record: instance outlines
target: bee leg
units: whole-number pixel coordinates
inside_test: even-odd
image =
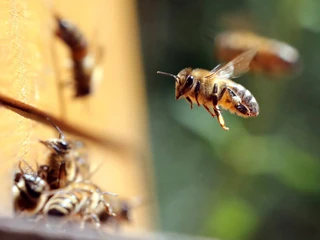
[[[96,214],[90,214],[91,219],[92,219],[95,224],[95,226],[98,230],[100,228],[101,224],[99,219]]]
[[[42,224],[45,219],[43,215],[44,214],[37,214],[32,218],[31,218],[27,220],[35,224],[35,225],[39,224]]]
[[[224,86],[219,94],[218,93],[218,88],[217,84],[214,84],[213,90],[212,93],[213,99],[212,99],[214,107],[215,106],[217,106],[219,101],[221,100],[227,88],[225,87]]]
[[[211,115],[213,117],[217,116],[218,120],[219,123],[221,127],[225,130],[229,130],[229,128],[225,126],[225,123],[223,118],[220,112],[220,110],[218,106],[214,106],[213,109],[214,109],[214,113],[212,113],[212,111],[205,105],[203,105],[205,108]]]
[[[218,91],[218,85],[216,84],[214,84],[212,94],[213,98],[212,100],[213,104],[213,108],[216,116],[217,116],[218,121],[221,127],[225,130],[229,130],[229,128],[225,126],[225,123],[223,118],[220,112],[220,110],[218,106],[218,103],[222,98],[226,90],[226,87],[222,88],[221,92],[219,94]]]
[[[193,109],[193,104],[190,98],[188,96],[186,99],[190,104],[190,108]]]
[[[206,110],[210,113],[213,118],[216,116],[210,109],[210,108],[205,105],[203,105]]]
[[[221,113],[220,112],[220,108],[219,110],[218,106],[214,106],[213,108],[215,113],[217,116],[218,121],[221,127],[225,130],[229,130],[229,128],[225,126],[225,122],[223,117]]]
[[[83,216],[82,222],[81,226],[82,224],[82,228],[83,226],[84,228],[86,221],[91,220],[93,223],[94,221],[94,224],[97,229],[100,228],[101,224],[99,219],[96,214],[92,213],[87,213],[87,214]]]
[[[87,215],[86,215],[83,220],[84,223],[87,219],[91,219],[94,223],[95,228],[102,237],[104,234],[102,230],[101,229],[101,224],[100,220],[96,214],[92,213]]]

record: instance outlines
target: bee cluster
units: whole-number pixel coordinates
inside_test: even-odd
[[[123,199],[119,200],[117,195],[113,193],[105,191],[92,181],[91,178],[95,171],[91,168],[87,157],[84,150],[85,146],[82,142],[75,140],[70,140],[66,139],[62,131],[57,126],[52,123],[59,133],[59,138],[55,138],[44,141],[40,140],[40,143],[44,144],[49,151],[45,164],[39,165],[34,170],[27,161],[23,160],[19,161],[19,171],[14,174],[14,183],[12,188],[14,212],[16,216],[29,218],[36,222],[49,220],[53,217],[63,219],[64,222],[79,223],[80,229],[84,228],[87,223],[91,224],[100,231],[101,224],[109,224],[110,226],[119,227],[122,223],[130,221],[130,210],[135,205],[134,203]]]
[[[46,157],[46,164],[37,165],[35,170],[26,160],[20,160],[18,164],[19,169],[14,175],[14,180],[12,188],[14,213],[16,217],[24,217],[37,223],[42,222],[46,222],[52,219],[62,219],[62,222],[74,223],[82,229],[87,225],[92,225],[101,232],[101,224],[112,226],[117,228],[123,223],[130,222],[131,219],[130,214],[132,208],[140,204],[140,200],[136,199],[131,200],[119,199],[117,194],[105,191],[91,180],[93,175],[97,169],[92,169],[89,163],[85,144],[81,141],[66,139],[62,131],[48,117],[47,119],[59,133],[59,137],[39,142],[46,147],[49,153]],[[92,75],[94,64],[88,50],[88,43],[86,39],[79,29],[69,21],[55,15],[57,26],[54,35],[61,40],[69,50],[73,65],[73,74],[76,98],[89,96],[91,92]],[[64,230],[65,224],[61,224],[61,230]]]

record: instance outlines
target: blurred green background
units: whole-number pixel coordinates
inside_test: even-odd
[[[320,60],[320,0],[162,0],[154,1],[140,0],[138,3],[144,60],[148,91],[150,123],[157,192],[159,203],[161,226],[164,231],[171,231],[219,238],[223,240],[276,239],[320,239],[320,129],[318,128],[320,103],[320,81],[318,71]],[[300,51],[303,70],[299,75],[276,79],[265,76],[254,76],[249,73],[236,80],[247,88],[253,93],[260,105],[260,115],[256,118],[244,119],[225,111],[223,113],[229,132],[223,130],[219,125],[202,107],[190,110],[189,105],[185,100],[176,101],[174,94],[174,81],[167,77],[156,74],[157,69],[176,74],[183,68],[191,66],[211,69],[219,63],[215,58],[213,42],[215,35],[246,18],[256,33],[292,44]]]

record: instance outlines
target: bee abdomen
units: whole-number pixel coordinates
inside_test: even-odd
[[[245,105],[249,110],[249,112],[245,114],[247,115],[250,116],[257,116],[259,113],[259,107],[258,103],[253,95],[249,90],[238,84],[235,84],[231,86],[232,90],[239,96],[241,100],[241,104]]]
[[[90,87],[91,81],[91,75],[85,72],[84,65],[85,64],[83,60],[79,60],[81,61],[74,61],[74,71],[76,87],[76,97],[80,97],[88,95],[91,91]]]
[[[44,210],[46,215],[61,217],[70,215],[77,212],[77,207],[80,203],[81,199],[78,197],[76,193],[66,193],[68,194],[55,195],[48,201]]]

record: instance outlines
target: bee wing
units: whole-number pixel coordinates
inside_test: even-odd
[[[34,174],[35,172],[35,171],[32,167],[26,160],[23,159],[19,161],[19,168],[21,172],[29,174]]]
[[[60,166],[59,175],[59,180],[58,178],[59,184],[58,183],[59,187],[59,188],[63,188],[63,187],[67,186],[67,181],[68,181],[67,177],[67,173],[66,164],[65,162],[62,162]]]
[[[256,54],[257,53],[257,49],[251,49],[241,54],[235,58],[233,60],[222,66],[221,65],[221,64],[214,68],[211,72],[206,78],[211,78],[232,79],[240,76],[245,73],[249,70],[249,66],[252,60]]]

